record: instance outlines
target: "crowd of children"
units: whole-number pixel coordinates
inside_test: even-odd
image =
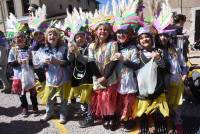
[[[103,11],[98,11],[94,13],[84,13],[80,8],[79,13],[76,8],[70,13],[68,12],[64,24],[51,25],[45,31],[36,29],[32,33],[32,38],[27,40],[25,32],[19,31],[14,34],[14,43],[9,53],[8,60],[8,64],[12,67],[14,72],[12,86],[12,91],[20,96],[23,117],[28,117],[28,105],[26,97],[26,92],[30,92],[30,97],[32,104],[32,109],[36,117],[38,114],[38,107],[37,94],[41,97],[41,103],[46,104],[46,112],[40,121],[47,121],[51,119],[54,112],[56,97],[61,97],[60,114],[60,124],[66,123],[68,112],[68,103],[79,97],[81,105],[80,110],[84,119],[79,121],[80,127],[85,127],[92,126],[97,119],[102,121],[104,128],[114,130],[121,124],[129,131],[139,124],[141,118],[145,118],[148,122],[149,133],[155,133],[154,113],[157,111],[166,119],[169,133],[176,132],[182,134],[181,129],[180,107],[183,101],[184,85],[188,72],[185,57],[177,44],[176,34],[183,34],[179,31],[183,26],[174,26],[172,22],[173,17],[167,1],[160,4],[160,8],[151,12],[155,13],[149,18],[145,19],[143,15],[143,5],[137,1],[128,0],[121,3],[112,2],[112,13],[106,6]],[[181,20],[185,21],[183,15],[177,15],[176,20]],[[64,29],[71,29],[68,32],[63,34]],[[34,81],[30,80],[34,77]]]

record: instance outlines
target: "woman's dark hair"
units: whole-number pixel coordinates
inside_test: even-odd
[[[186,16],[182,14],[178,14],[174,16],[173,19],[174,24],[176,24],[182,21],[185,22],[186,20]]]

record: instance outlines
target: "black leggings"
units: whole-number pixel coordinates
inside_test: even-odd
[[[33,109],[34,110],[35,108],[35,111],[38,107],[37,97],[37,93],[35,89],[31,89],[30,92],[30,99],[32,103]],[[24,108],[28,109],[28,104],[26,96],[26,92],[24,95],[22,95],[19,97],[21,102],[21,107]]]

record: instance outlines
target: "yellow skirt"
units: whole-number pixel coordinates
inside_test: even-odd
[[[81,85],[77,87],[72,87],[70,92],[69,99],[73,99],[79,97],[80,95],[80,103],[84,103],[89,104],[91,99],[92,88],[93,88],[92,84],[85,84]]]
[[[49,101],[47,100],[52,100],[56,97],[60,97],[62,101],[63,100],[68,100],[71,87],[70,83],[65,83],[61,86],[58,87],[46,86],[45,85],[44,94],[42,98],[41,101],[42,104],[45,104]]]
[[[141,117],[144,114],[148,115],[153,113],[158,109],[160,112],[164,117],[168,117],[169,115],[169,110],[168,105],[166,101],[166,97],[164,93],[162,94],[156,99],[152,100],[147,100],[149,99],[144,100],[138,99],[138,101],[136,105],[137,106],[134,106],[133,118],[137,117]]]
[[[184,86],[184,82],[183,84],[182,80],[181,80],[177,82],[174,82],[170,83],[167,95],[167,100],[168,104],[170,107],[171,108],[175,108],[180,105],[182,105],[183,101]]]
[[[36,82],[35,88],[37,93],[38,102],[41,103],[41,101],[44,95],[45,91],[45,82],[41,82],[37,81]]]

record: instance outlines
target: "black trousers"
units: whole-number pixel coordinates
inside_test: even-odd
[[[37,93],[35,89],[31,89],[30,92],[30,99],[32,103],[32,106],[33,110],[38,110],[37,94]],[[25,95],[22,95],[19,97],[21,102],[21,107],[27,109],[28,111],[28,104],[26,96],[26,93],[23,94]]]

